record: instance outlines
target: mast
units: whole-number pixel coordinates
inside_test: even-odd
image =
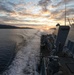
[[[66,25],[66,0],[64,0],[65,4],[65,27]]]

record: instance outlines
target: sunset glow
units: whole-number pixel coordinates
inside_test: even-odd
[[[66,8],[67,6],[66,13],[67,11],[66,17],[69,18],[74,18],[74,0],[67,0],[63,1],[65,0],[0,0],[0,24],[6,24],[13,25],[22,26],[33,25],[37,26],[41,25],[45,25],[52,26],[57,24],[58,23],[63,24],[64,26],[65,22],[64,24],[65,18],[65,1],[66,1]],[[68,25],[68,20],[67,23]]]

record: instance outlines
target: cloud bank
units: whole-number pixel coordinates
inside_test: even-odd
[[[70,18],[74,18],[74,6],[73,4],[74,0],[41,0],[34,1],[32,0],[28,1],[28,0],[27,1],[25,0],[19,1],[21,0],[15,0],[17,1],[13,0],[14,1],[8,0],[0,0],[0,23],[14,24],[12,25],[16,24],[20,24],[18,23],[23,24],[43,24],[48,25],[52,24],[51,25],[55,24],[56,25],[55,23],[59,23],[57,22],[63,23],[65,15],[65,1],[66,1],[66,8],[67,6],[66,10],[67,14],[66,17]]]

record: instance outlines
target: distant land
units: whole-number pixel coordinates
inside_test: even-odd
[[[20,27],[8,25],[0,24],[0,29],[32,29],[34,28],[26,27]]]

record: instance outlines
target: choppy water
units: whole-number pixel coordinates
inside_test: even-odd
[[[14,29],[0,29],[0,42],[5,43],[6,41],[8,44],[9,40],[10,42],[14,42],[18,45],[20,43],[24,40],[24,38],[22,34],[20,35],[19,31],[22,32],[20,30],[16,29],[18,30]],[[0,44],[1,44],[2,43],[0,43]]]
[[[8,42],[9,44],[9,40],[11,42],[15,42],[18,47],[19,43],[20,45],[25,42],[25,44],[27,40],[27,42],[34,36],[36,36],[33,34],[37,33],[37,30],[31,29],[0,29],[0,44],[3,43]]]
[[[18,52],[17,53],[14,60],[13,61],[9,67],[2,75],[38,75],[36,71],[36,64],[38,64],[39,59],[38,55],[39,57],[40,49],[40,38],[41,34],[45,34],[50,33],[51,35],[52,31],[51,30],[47,32],[44,32],[42,29],[41,31],[36,29],[0,29],[0,46],[6,44],[4,43],[11,44],[16,45],[14,44],[15,42],[16,44],[17,48],[16,46]],[[74,33],[73,35],[74,31],[74,28],[72,27],[69,33],[67,40],[69,39],[74,40]]]
[[[40,36],[41,34],[39,30],[33,29],[0,29],[0,46],[2,44],[3,46],[6,42],[8,44],[15,43],[16,43],[18,53],[17,51],[17,53],[15,58],[9,67],[2,75],[35,75],[36,63],[37,65],[39,58],[38,60],[39,56],[38,58],[39,54],[40,48]],[[14,45],[16,44],[12,44]]]

